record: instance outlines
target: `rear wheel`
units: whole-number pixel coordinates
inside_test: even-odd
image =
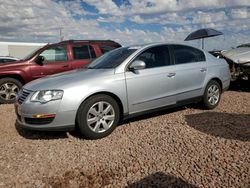
[[[81,105],[78,111],[77,118],[77,124],[80,131],[84,136],[90,139],[96,139],[104,137],[109,135],[116,127],[119,121],[120,116],[120,112],[119,107],[116,101],[111,97],[107,95],[99,94],[101,95],[96,95],[88,99],[84,102]]]
[[[206,87],[205,92],[203,98],[204,107],[207,109],[214,109],[219,103],[221,96],[221,91],[222,93],[221,87],[217,81],[213,80],[211,80]]]
[[[14,103],[16,101],[17,95],[17,94],[22,87],[22,86],[21,82],[15,79],[11,78],[2,78],[4,79],[0,79],[0,103],[5,104],[10,103]]]

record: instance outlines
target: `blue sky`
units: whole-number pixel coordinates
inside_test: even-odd
[[[14,0],[0,0],[0,41],[6,41],[43,42],[57,42],[61,39],[59,34],[61,29],[64,39],[112,39],[124,45],[155,42],[182,42],[189,33],[200,28],[213,28],[223,32],[225,36],[219,36],[214,38],[206,39],[205,43],[206,49],[227,49],[238,45],[244,43],[250,42],[250,0],[208,0],[204,1],[196,0],[115,0],[106,0],[102,1],[98,0],[35,0],[37,1],[29,0],[22,1]],[[200,41],[194,41],[190,43],[199,47]]]

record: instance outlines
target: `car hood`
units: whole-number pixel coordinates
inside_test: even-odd
[[[244,64],[250,62],[250,48],[246,47],[241,47],[243,48],[238,48],[226,51],[222,51],[221,54],[225,57],[231,60],[235,63],[240,64]]]
[[[16,60],[18,61],[8,62],[0,63],[0,68],[10,67],[19,66],[20,66],[21,63],[25,63],[27,61],[21,60]]]
[[[81,85],[87,82],[89,81],[87,80],[92,80],[96,79],[100,81],[101,79],[114,74],[114,69],[79,69],[77,70],[70,71],[63,73],[55,74],[50,76],[44,77],[40,79],[35,80],[25,85],[24,88],[28,90],[34,91],[39,90],[60,89],[62,90],[67,88],[81,84]]]

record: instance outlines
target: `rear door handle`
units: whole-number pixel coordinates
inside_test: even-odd
[[[170,78],[174,77],[176,74],[177,73],[169,73],[167,76]]]
[[[208,70],[205,68],[201,68],[200,71],[202,72],[206,72]]]
[[[63,65],[63,68],[69,67],[69,65]]]

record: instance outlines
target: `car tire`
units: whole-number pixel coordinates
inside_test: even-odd
[[[220,85],[217,81],[213,80],[211,80],[207,85],[205,89],[204,95],[203,96],[203,100],[204,108],[207,109],[213,109],[219,104],[221,96],[222,90]]]
[[[89,139],[97,139],[105,137],[112,133],[114,129],[115,129],[119,122],[120,116],[120,110],[118,105],[116,101],[111,97],[107,95],[102,94],[98,94],[89,98],[85,101],[83,102],[79,108],[77,115],[76,124],[77,122],[77,127],[80,131],[82,135]]]
[[[2,78],[4,79],[0,79],[0,103],[3,104],[14,103],[16,101],[17,93],[19,92],[22,87],[22,83],[19,81],[15,79],[11,78]]]

